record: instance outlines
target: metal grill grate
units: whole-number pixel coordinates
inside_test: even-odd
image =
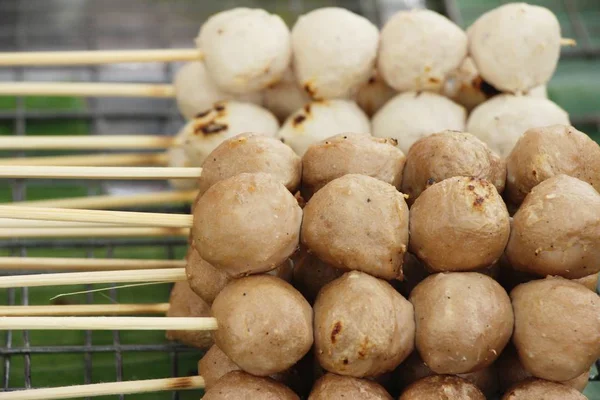
[[[265,7],[281,15],[290,23],[299,14],[324,5],[339,5],[360,13],[379,24],[390,13],[407,5],[401,0],[272,0],[207,2],[187,0],[132,0],[125,2],[117,0],[0,0],[0,51],[134,48],[189,47],[202,20],[216,11],[240,5]],[[36,104],[17,97],[7,110],[0,103],[0,133],[20,135],[45,133],[48,127],[70,127],[62,134],[173,134],[182,122],[173,101],[161,99],[99,99],[75,100],[54,105],[38,99]],[[54,386],[52,371],[46,371],[53,379],[40,383],[36,378],[37,357],[74,354],[83,357],[83,370],[72,369],[66,383],[89,383],[97,381],[95,360],[98,355],[112,356],[114,365],[109,380],[131,379],[136,376],[126,366],[125,359],[137,354],[156,353],[168,354],[163,376],[193,373],[189,369],[198,353],[193,349],[154,338],[134,343],[122,333],[114,331],[106,343],[97,344],[93,332],[85,332],[77,344],[37,345],[28,331],[0,334],[0,354],[2,358],[2,389],[9,390],[45,385]],[[68,251],[109,258],[133,249],[146,253],[160,251],[163,257],[174,258],[180,256],[185,245],[184,239],[149,239],[108,240],[104,239],[76,240],[9,240],[0,242],[0,255],[42,255]],[[110,81],[139,82],[171,82],[174,66],[156,63],[92,67],[7,69],[0,69],[0,81],[17,80]],[[596,18],[584,18],[582,11],[585,4],[595,5],[595,0],[548,0],[559,15],[565,36],[577,39],[579,46],[564,53],[571,58],[594,58],[600,55],[599,25],[600,9],[596,7]],[[90,194],[147,189],[142,183],[126,183],[78,182],[74,183],[14,180],[7,187],[14,202],[25,199],[28,193],[52,192],[53,197],[64,191],[68,195],[73,191]],[[471,22],[474,17],[500,2],[443,0],[444,5],[450,17],[463,26]],[[28,304],[31,300],[31,292],[24,288],[6,290],[6,304]],[[600,133],[600,118],[585,113],[573,121],[577,127],[593,126]],[[137,395],[136,398],[187,398],[188,394],[167,394]],[[107,293],[111,301],[119,301],[123,292],[112,289]],[[91,303],[99,299],[89,294],[82,300]],[[155,300],[165,300],[167,291],[163,290]],[[198,398],[192,392],[188,398]],[[420,2],[406,1],[412,5]]]

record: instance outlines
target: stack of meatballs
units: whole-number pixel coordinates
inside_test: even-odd
[[[555,15],[546,8],[520,3],[510,3],[482,15],[466,32],[447,18],[433,11],[422,9],[398,12],[389,19],[380,31],[368,19],[341,8],[320,8],[301,16],[290,31],[280,17],[258,9],[237,8],[216,14],[204,23],[196,40],[205,60],[186,64],[177,72],[174,82],[178,106],[188,122],[180,131],[175,145],[170,151],[170,166],[200,166],[212,150],[224,140],[244,132],[258,132],[281,139],[301,156],[311,144],[337,134],[349,132],[397,140],[399,149],[406,153],[417,140],[432,133],[447,130],[467,131],[480,139],[501,157],[507,157],[522,133],[531,128],[556,124],[570,125],[568,114],[546,97],[546,85],[556,69],[561,47],[560,25]],[[185,186],[185,182],[175,182],[177,187]]]
[[[489,398],[562,400],[583,399],[591,365],[600,357],[600,298],[596,292],[600,264],[600,147],[585,134],[570,126],[567,113],[538,93],[552,76],[560,51],[560,28],[555,16],[543,7],[510,3],[481,16],[465,33],[443,16],[424,10],[400,12],[389,20],[380,34],[366,19],[336,8],[316,10],[299,19],[291,33],[292,71],[284,60],[261,72],[281,106],[278,117],[287,118],[281,129],[256,127],[251,133],[232,135],[236,102],[220,102],[195,115],[184,130],[188,156],[202,167],[186,266],[188,281],[175,284],[171,298],[170,316],[215,316],[220,325],[213,334],[170,331],[167,337],[208,350],[197,366],[206,383],[206,399],[433,399],[478,400]],[[221,14],[205,23],[199,38],[207,57],[206,71],[230,91],[247,95],[246,83],[226,78],[240,65],[210,64],[210,55],[233,25]],[[281,44],[273,34],[259,48],[239,50],[261,54]],[[281,72],[279,84],[269,81],[276,70]],[[365,85],[378,88],[360,94]],[[375,114],[371,124],[364,112]],[[340,36],[342,27],[353,35]]]
[[[598,277],[600,250],[600,147],[584,134],[569,126],[557,125],[527,130],[505,161],[472,134],[446,130],[420,139],[404,157],[395,140],[345,133],[311,145],[302,158],[277,139],[257,134],[242,134],[225,141],[212,152],[203,165],[199,197],[194,206],[194,223],[187,260],[188,281],[175,284],[169,316],[215,316],[220,326],[212,337],[204,333],[168,332],[169,337],[204,349],[214,343],[199,363],[199,372],[205,379],[208,399],[239,398],[293,399],[310,394],[309,399],[387,399],[402,392],[400,399],[433,399],[450,392],[453,399],[484,399],[505,391],[507,399],[530,399],[548,391],[557,399],[581,399],[591,366],[600,355],[600,297],[594,292]]]

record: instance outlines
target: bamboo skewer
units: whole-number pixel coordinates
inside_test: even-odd
[[[569,38],[561,38],[560,41],[561,46],[566,47],[572,47],[577,46],[577,43],[575,39]]]
[[[0,95],[27,96],[64,96],[87,97],[97,96],[102,97],[139,97],[172,98],[175,96],[175,89],[173,85],[169,84],[156,84],[116,83],[92,82],[94,83],[66,82],[2,82],[0,85]]]
[[[174,228],[191,228],[193,224],[193,215],[184,214],[147,213],[119,211],[71,209],[64,209],[33,207],[28,207],[9,205],[0,205],[0,217],[9,218],[33,220],[66,221],[117,224],[123,226],[173,227]]]
[[[201,168],[142,167],[79,167],[51,166],[43,168],[36,166],[0,166],[0,178],[35,178],[58,179],[108,179],[139,180],[198,179],[202,170]]]
[[[111,395],[142,393],[175,390],[184,390],[204,388],[204,379],[200,376],[189,376],[187,377],[143,380],[90,384],[38,389],[30,389],[7,392],[0,393],[0,400],[48,400],[78,398]]]
[[[168,158],[166,153],[130,153],[126,154],[99,154],[49,156],[35,157],[0,158],[0,165],[47,166],[147,166],[151,165],[158,166],[164,166],[168,164]]]
[[[209,317],[0,317],[0,330],[178,330],[201,331],[211,331],[217,329],[217,322],[215,318]]]
[[[87,238],[132,238],[155,237],[189,237],[189,229],[185,228],[144,227],[138,228],[125,228],[121,227],[109,228],[100,227],[98,228],[8,228],[4,229],[0,228],[0,239],[31,238]]]
[[[109,209],[169,204],[170,203],[192,203],[199,193],[195,190],[183,190],[181,191],[152,192],[130,195],[118,196],[108,195],[81,197],[59,199],[43,200],[25,201],[10,203],[12,205],[32,207],[68,208],[81,209],[89,208],[92,209]]]
[[[131,283],[148,282],[150,283],[163,282],[167,283],[187,280],[185,268],[168,268],[166,269],[130,270],[124,270],[117,273],[110,271],[77,272],[21,275],[0,276],[0,288],[27,287],[36,287],[66,285],[89,284],[118,283]]]
[[[114,224],[98,223],[63,221],[32,220],[5,218],[0,218],[0,229],[13,228],[104,228],[109,227],[107,228],[118,226]]]
[[[153,303],[148,304],[89,304],[67,305],[27,306],[0,306],[0,316],[80,316],[84,315],[89,316],[126,315],[130,315],[165,314],[169,308],[169,303]]]
[[[197,61],[201,60],[203,56],[202,52],[196,48],[189,49],[152,49],[130,50],[99,50],[77,51],[56,51],[34,52],[8,52],[0,53],[0,66],[30,66],[53,65],[88,65],[118,63],[149,62]]]
[[[75,271],[96,271],[119,270],[141,270],[176,268],[184,268],[187,263],[183,260],[136,259],[104,259],[82,258],[65,258],[43,257],[0,257],[0,271],[13,270],[32,270]]]
[[[198,49],[150,49],[146,50],[102,50],[68,51],[24,52],[8,52],[0,53],[0,66],[37,66],[60,65],[88,65],[118,63],[147,62],[200,61],[203,57],[203,53]],[[575,40],[568,38],[561,38],[561,46],[571,46],[576,45]]]
[[[81,136],[61,135],[63,136],[0,136],[0,150],[120,150],[143,149],[165,149],[174,145],[175,138],[166,136],[138,135],[103,135]]]

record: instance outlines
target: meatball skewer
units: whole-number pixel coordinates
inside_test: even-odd
[[[219,87],[233,93],[247,93],[261,90],[281,79],[291,60],[291,43],[289,30],[281,18],[260,9],[236,8],[214,14],[203,24],[196,40],[197,49],[187,50],[170,50],[146,52],[142,51],[98,52],[89,51],[68,53],[63,52],[55,53],[11,53],[0,55],[0,65],[57,65],[90,64],[120,62],[148,61],[198,60],[202,59],[209,73]],[[6,94],[18,88],[21,94],[69,94],[138,96],[171,97],[176,93],[172,85],[140,85],[127,92],[122,91],[124,87],[120,85],[100,84],[59,83],[53,84],[19,83],[2,85],[0,92]],[[240,57],[240,53],[252,51],[252,57]]]

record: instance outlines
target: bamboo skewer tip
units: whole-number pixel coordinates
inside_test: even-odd
[[[114,179],[137,180],[156,180],[185,179],[199,179],[203,168],[195,167],[89,167],[57,166],[45,166],[43,169],[38,166],[12,166],[0,165],[0,178],[34,178],[57,179]]]
[[[145,317],[125,316],[107,317],[89,316],[85,317],[79,316],[75,317],[71,316],[39,317],[0,317],[0,330],[178,330],[201,331],[210,331],[217,330],[218,327],[216,318],[211,317]]]
[[[185,281],[187,278],[185,268],[164,268],[166,269],[130,270],[122,270],[117,272],[113,270],[107,271],[94,271],[38,274],[0,276],[0,288],[27,287],[53,286],[64,285],[89,284],[107,283],[158,282],[170,282]]]
[[[41,135],[37,136],[10,136],[6,137],[0,136],[0,149],[5,150],[92,150],[157,149],[163,149],[170,148],[173,144],[174,138],[170,136],[138,135],[94,135],[84,136],[68,135],[50,136]]]
[[[79,270],[90,271],[123,270],[136,270],[176,268],[184,268],[186,264],[185,260],[142,259],[87,258],[39,257],[0,257],[0,271],[13,270],[32,270],[75,271]]]
[[[44,305],[38,306],[34,305],[20,306],[10,305],[12,306],[0,306],[0,316],[27,316],[31,317],[36,316],[105,316],[128,315],[165,314],[169,308],[169,303],[149,303],[147,304],[141,303],[139,304],[86,304],[64,305]]]
[[[123,394],[145,393],[150,392],[174,390],[184,390],[204,388],[205,384],[204,379],[200,376],[182,377],[158,379],[101,383],[49,388],[29,389],[0,393],[0,399],[5,400],[51,400]]]
[[[137,226],[160,227],[183,228],[191,228],[193,224],[193,216],[188,214],[177,214],[155,213],[103,210],[75,209],[65,209],[8,205],[0,205],[0,218],[6,218],[30,220],[64,221],[73,222],[81,222],[107,224],[112,224],[116,227],[121,226]]]
[[[94,50],[72,51],[50,51],[28,52],[6,52],[0,53],[0,66],[36,66],[59,65],[88,65],[122,63],[155,62],[194,61],[199,61],[203,59],[204,55],[200,49],[196,48],[183,48],[181,49],[143,49],[121,50]]]

